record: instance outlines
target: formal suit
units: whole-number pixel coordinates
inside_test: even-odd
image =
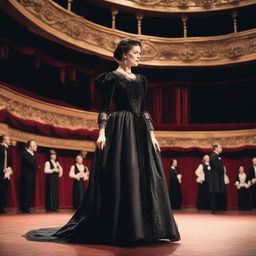
[[[209,191],[211,199],[211,210],[213,211],[217,211],[221,209],[220,207],[221,197],[220,199],[221,196],[225,190],[224,175],[224,167],[222,161],[220,157],[217,153],[213,152],[210,158],[210,162],[211,170],[209,173]]]
[[[12,163],[11,160],[11,153],[9,148],[3,144],[0,144],[0,212],[3,212],[6,205],[7,199],[8,198],[9,186],[10,181],[9,180],[6,176],[5,178],[5,168],[11,168]]]
[[[250,188],[251,193],[252,203],[253,208],[256,208],[256,183],[253,184],[253,182]],[[253,178],[254,180],[256,177],[256,170],[255,172],[256,167],[252,166],[251,166],[248,172],[249,174],[249,179],[251,182]]]
[[[31,154],[28,150],[25,150],[22,154],[21,167],[20,188],[20,209],[23,213],[29,211],[33,197],[34,192],[35,180],[36,172],[38,168],[38,166],[36,160],[36,156]]]

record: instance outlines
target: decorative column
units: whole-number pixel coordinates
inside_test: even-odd
[[[141,34],[141,28],[143,16],[142,14],[138,14],[136,15],[137,21],[137,27],[138,25],[137,30],[137,32],[140,36]]]
[[[186,15],[181,15],[181,19],[183,24],[183,35],[185,39],[187,36],[187,24],[188,16]]]
[[[112,16],[112,29],[116,29],[116,15],[118,14],[119,10],[116,8],[111,8]]]
[[[68,8],[67,6],[68,11],[71,11],[72,7],[73,0],[68,0]]]
[[[234,33],[237,33],[237,11],[233,11],[232,14],[233,21]]]

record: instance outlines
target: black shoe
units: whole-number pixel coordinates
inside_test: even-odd
[[[221,211],[212,211],[211,213],[215,215],[218,215],[225,214]]]
[[[7,213],[3,208],[1,211],[0,209],[0,214],[6,214]]]
[[[32,213],[32,210],[30,209],[25,209],[20,211],[23,213]]]

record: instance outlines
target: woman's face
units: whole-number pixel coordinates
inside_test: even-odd
[[[241,173],[245,172],[244,171],[244,167],[242,166],[240,166],[239,171]]]
[[[141,47],[139,45],[135,45],[125,54],[124,55],[123,61],[127,60],[126,61],[126,65],[130,67],[137,66],[138,66],[139,62],[141,58]]]
[[[210,158],[209,155],[205,155],[203,159],[205,163],[206,162],[209,163],[210,162]]]
[[[76,162],[79,164],[82,164],[83,162],[83,158],[81,156],[77,156],[76,158]]]
[[[172,166],[177,167],[177,160],[173,160],[172,165]]]
[[[50,157],[52,160],[56,160],[57,157],[56,154],[51,154]]]

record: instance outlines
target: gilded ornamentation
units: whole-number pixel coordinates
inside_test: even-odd
[[[96,121],[97,117],[97,113],[75,110],[76,109],[67,108],[39,101],[20,94],[11,90],[0,85],[0,109],[4,108],[17,117],[24,119],[36,121],[44,124],[48,124],[57,127],[72,129],[87,129],[92,130],[97,129],[97,125]]]
[[[213,143],[218,142],[222,144],[224,148],[236,148],[244,146],[256,146],[256,129],[252,129],[248,130],[244,130],[224,131],[196,131],[198,132],[182,131],[169,132],[165,131],[156,131],[156,136],[158,140],[161,147],[169,147],[196,148],[200,148],[209,149]]]
[[[0,0],[2,4],[3,8],[8,8],[8,5],[12,5],[19,12],[26,16],[24,9],[32,15],[28,20],[33,20],[34,25],[38,26],[49,33],[49,36],[54,35],[57,41],[78,50],[93,52],[109,59],[113,59],[113,51],[118,41],[125,37],[137,37],[143,42],[143,55],[141,65],[158,66],[208,66],[228,64],[245,61],[256,60],[256,29],[221,36],[194,38],[167,38],[153,37],[142,35],[136,35],[104,27],[93,23],[62,8],[51,0],[10,0],[6,1]],[[157,1],[144,1],[144,3],[152,4]],[[169,1],[159,1],[159,3],[166,3]],[[213,3],[215,1],[205,1]]]
[[[149,7],[154,6],[159,6],[167,8],[178,8],[182,9],[195,8],[202,8],[206,9],[213,8],[230,8],[239,5],[239,4],[244,2],[248,2],[248,0],[197,0],[129,0],[129,2],[132,2],[137,4],[137,5]]]
[[[84,150],[88,152],[94,152],[96,147],[96,146],[95,142],[91,141],[83,140],[78,140],[66,139],[50,137],[38,135],[30,133],[23,132],[8,126],[8,125],[1,123],[0,124],[0,134],[5,134],[9,135],[12,141],[12,144],[15,145],[17,141],[20,142],[25,142],[29,140],[29,139],[33,139],[36,140],[37,144],[40,146],[44,147],[60,149],[77,150]]]

